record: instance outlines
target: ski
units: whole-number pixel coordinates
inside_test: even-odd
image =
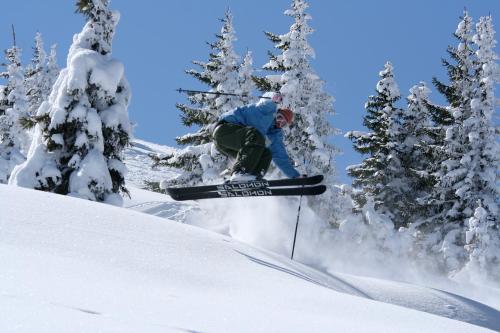
[[[243,190],[275,187],[311,185],[319,184],[323,179],[323,175],[310,176],[312,177],[287,179],[267,180],[260,180],[240,182],[228,182],[221,184],[184,187],[175,187],[167,188],[168,194],[173,195],[195,193],[212,191],[231,190]]]
[[[230,190],[224,190],[208,191],[193,193],[169,193],[172,198],[177,201],[207,199],[222,198],[254,197],[265,196],[286,196],[309,195],[320,195],[326,191],[326,185],[316,185],[314,186],[310,186],[271,188],[266,187]]]

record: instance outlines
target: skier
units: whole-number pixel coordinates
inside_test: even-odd
[[[296,178],[301,177],[300,173],[294,168],[284,146],[283,139],[283,128],[293,123],[294,115],[290,109],[277,107],[282,100],[282,95],[278,93],[272,93],[272,99],[262,99],[257,103],[244,106],[227,112],[221,116],[215,127],[213,134],[215,146],[221,153],[236,160],[232,168],[231,181],[248,181],[262,178],[266,173],[272,160],[285,175],[290,178]],[[266,138],[270,140],[270,145],[266,148]]]

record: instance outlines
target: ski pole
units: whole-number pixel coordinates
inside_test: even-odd
[[[293,244],[292,249],[291,260],[293,260],[294,252],[296,241],[298,227],[299,221],[300,216],[301,206],[303,195],[301,195],[299,200],[299,204],[297,217],[295,229]]]
[[[216,92],[201,91],[195,90],[189,90],[180,88],[175,90],[179,92],[180,93],[194,94],[198,93],[203,94],[222,95],[227,96],[246,97],[250,97],[247,95],[243,95],[230,93]],[[256,96],[257,98],[272,99],[272,97],[262,96]]]

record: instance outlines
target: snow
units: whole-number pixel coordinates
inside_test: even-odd
[[[104,194],[106,188],[112,188],[112,181],[109,172],[102,172],[107,169],[107,164],[101,152],[96,149],[92,149],[85,156],[81,162],[79,170],[71,174],[70,179],[70,193],[69,195],[95,201],[96,197],[95,193]],[[90,188],[86,184],[95,184]]]
[[[31,147],[27,157],[32,162],[29,164],[21,164],[14,168],[10,181],[11,184],[22,187],[33,188],[40,185],[47,187],[49,178],[55,183],[61,178],[61,174],[56,165],[55,162],[49,163],[45,161],[50,161],[49,157],[49,153],[44,150],[43,146],[36,144],[43,139],[37,125]]]
[[[379,93],[383,93],[387,94],[388,99],[397,99],[400,95],[400,91],[398,86],[393,77],[393,71],[394,69],[390,61],[385,64],[384,70],[379,72],[379,74],[382,78],[377,84],[376,88]]]
[[[355,217],[343,224],[343,231],[338,232],[328,226],[310,209],[303,205],[301,215],[295,259],[322,271],[341,272],[420,284],[445,290],[475,299],[500,308],[500,291],[494,281],[487,282],[494,288],[488,288],[484,275],[474,273],[475,277],[455,276],[451,278],[444,277],[439,268],[440,258],[416,255],[411,245],[414,231],[403,228],[397,231],[389,231],[378,226],[376,217],[370,209],[363,213],[363,220]],[[164,196],[147,200],[141,193],[141,198],[137,200],[137,193],[133,188],[132,193],[135,209],[220,233],[254,246],[287,256],[291,253],[291,241],[297,217],[298,199],[258,198],[246,200],[209,200],[196,202],[166,202]],[[179,171],[162,167],[155,171],[148,168],[151,163],[148,157],[143,157],[144,165],[132,168],[138,172],[136,177],[150,179],[175,178]],[[173,149],[143,142],[151,151],[157,149],[156,153],[165,154]],[[338,193],[343,193],[339,200],[348,200],[350,188],[343,187]],[[437,252],[442,248],[436,240],[429,238],[428,243]],[[458,253],[456,247],[445,246],[442,254]],[[339,212],[340,216],[348,216],[350,212],[348,202],[344,202],[346,208]],[[373,225],[366,225],[366,219],[370,220],[372,214],[375,218]],[[135,165],[142,156],[138,155],[132,160]],[[128,198],[124,205],[129,207]],[[165,172],[163,176],[158,172]]]
[[[0,185],[0,220],[0,261],[2,265],[0,301],[0,331],[31,332],[166,332],[393,332],[486,332],[500,329],[499,312],[482,304],[437,290],[391,282],[344,275],[327,275],[281,256],[245,245],[233,239],[186,225],[125,209],[74,198],[10,186]],[[374,301],[379,299],[392,302],[397,305]],[[140,194],[146,199],[149,193]]]
[[[187,219],[188,215],[194,211],[199,211],[199,208],[191,202],[182,202],[170,200],[167,195],[152,192],[145,190],[139,189],[135,187],[131,187],[131,198],[126,198],[124,201],[124,207],[132,210],[159,217],[172,220],[177,222],[184,223]]]
[[[139,188],[145,187],[145,181],[158,181],[164,179],[169,179],[178,174],[176,171],[166,168],[162,168],[152,169],[151,166],[154,163],[148,155],[151,154],[160,154],[164,156],[169,155],[175,152],[175,149],[137,139],[131,141],[131,146],[125,149],[124,159],[123,159],[128,169],[126,177],[127,183]]]

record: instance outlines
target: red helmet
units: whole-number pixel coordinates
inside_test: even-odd
[[[278,111],[278,116],[282,116],[288,125],[292,124],[294,119],[294,114],[291,109],[285,108],[280,108]]]

